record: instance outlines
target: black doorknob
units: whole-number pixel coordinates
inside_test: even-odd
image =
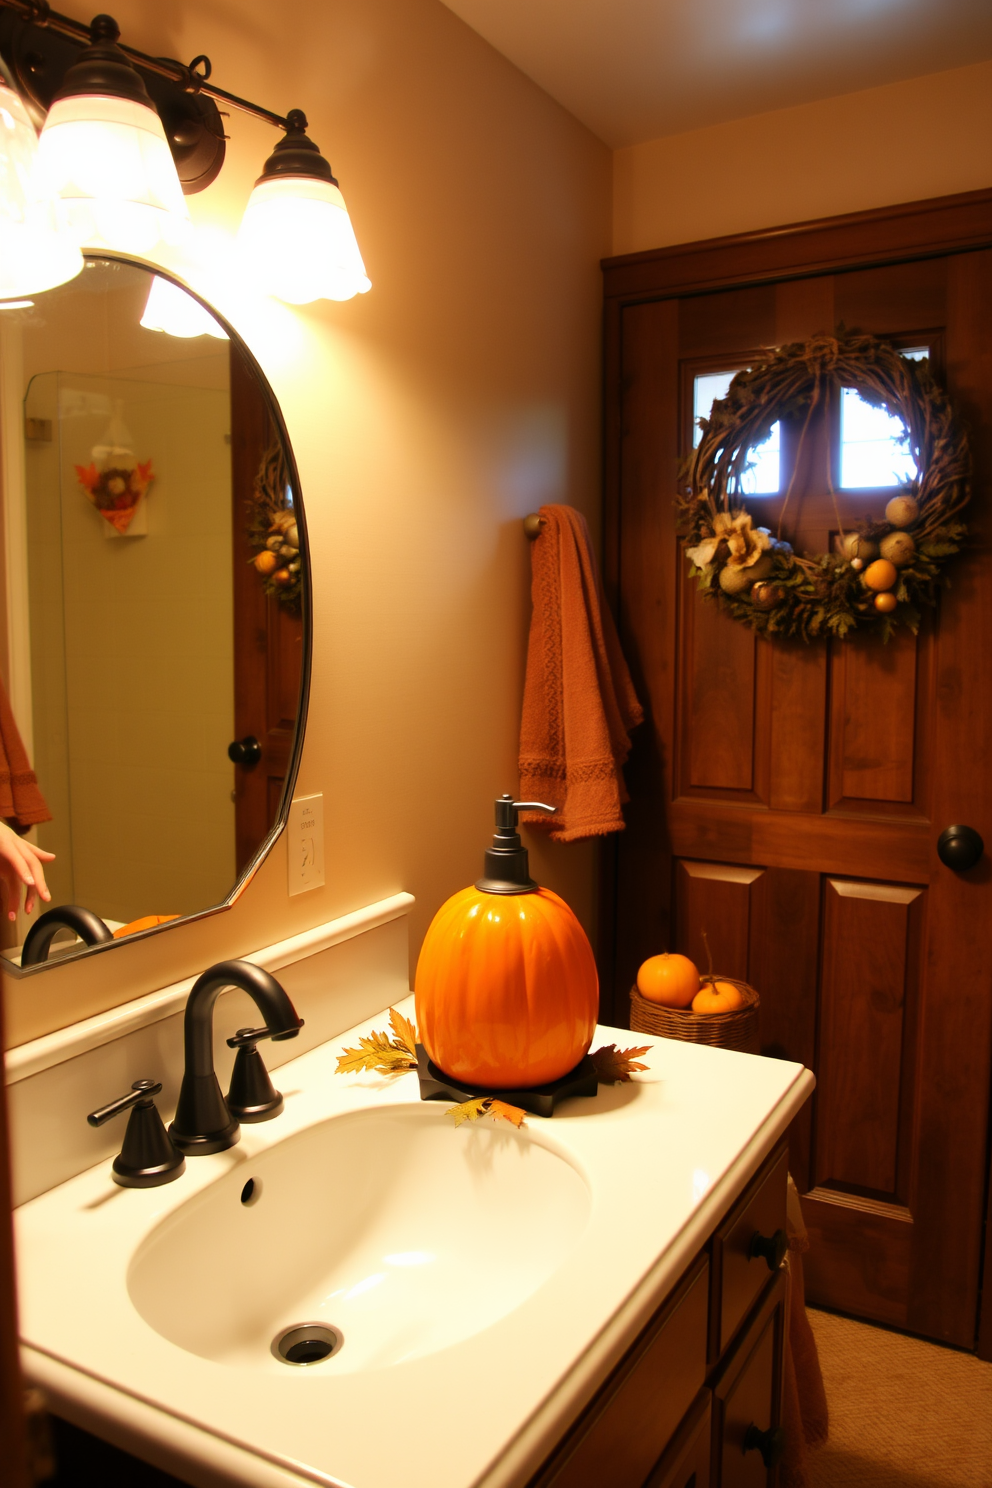
[[[262,748],[257,738],[250,735],[239,741],[232,742],[228,747],[228,756],[232,762],[250,767],[255,766],[261,758]]]
[[[956,871],[965,871],[975,866],[980,860],[984,851],[984,843],[980,834],[974,829],[965,825],[952,825],[943,831],[938,840],[937,848],[938,856],[944,865]]]
[[[764,1236],[759,1232],[755,1232],[751,1240],[748,1253],[749,1259],[764,1258],[770,1272],[780,1269],[788,1249],[788,1239],[786,1230],[779,1228],[769,1237]]]

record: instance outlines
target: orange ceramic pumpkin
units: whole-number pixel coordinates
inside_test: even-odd
[[[415,981],[417,1025],[422,1042],[434,1064],[447,1075],[470,1086],[503,1090],[541,1085],[561,1077],[574,1068],[590,1048],[598,1013],[598,980],[592,948],[576,916],[561,898],[546,888],[515,894],[490,893],[471,886],[449,898],[431,922],[420,954]]]

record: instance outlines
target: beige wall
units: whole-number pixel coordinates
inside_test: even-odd
[[[981,188],[992,184],[992,61],[733,121],[615,151],[613,254],[621,254]]]
[[[529,597],[529,558],[519,519],[543,500],[569,500],[595,518],[599,486],[599,257],[609,250],[610,155],[605,147],[435,0],[323,0],[286,15],[259,0],[237,6],[181,0],[166,8],[124,0],[114,9],[127,41],[156,55],[211,54],[218,84],[276,109],[302,106],[343,187],[373,282],[372,293],[351,303],[293,309],[241,298],[206,265],[187,274],[225,309],[259,356],[282,406],[298,460],[313,550],[315,637],[310,717],[298,791],[325,793],[327,883],[323,889],[288,898],[285,846],[279,843],[238,904],[223,914],[7,986],[9,1040],[23,1039],[404,888],[418,895],[414,944],[443,898],[479,875],[494,795],[517,785],[516,748]],[[227,164],[219,181],[190,206],[222,252],[275,134],[260,123],[232,114]],[[583,844],[535,851],[537,876],[564,894],[591,927],[594,901],[593,849]]]

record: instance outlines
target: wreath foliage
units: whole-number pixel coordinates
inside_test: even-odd
[[[291,492],[288,467],[281,441],[276,437],[263,455],[246,503],[248,543],[255,551],[251,560],[269,597],[274,598],[294,615],[301,613],[302,569],[297,522]]]
[[[898,622],[917,631],[922,607],[936,604],[944,561],[959,549],[968,531],[959,516],[970,498],[970,460],[967,439],[927,359],[912,361],[883,339],[840,329],[836,337],[822,335],[775,349],[734,378],[724,399],[714,403],[709,419],[700,419],[701,441],[685,464],[685,485],[676,503],[691,573],[704,593],[761,634],[812,640],[824,636],[844,637],[855,628],[874,631],[887,640]],[[889,494],[908,499],[886,507],[898,520],[868,518],[845,532],[837,507],[838,552],[797,555],[780,535],[754,525],[740,493],[755,448],[763,443],[778,420],[804,420],[794,470],[814,409],[827,407],[840,386],[854,388],[866,402],[901,419],[918,476]],[[880,549],[898,555],[895,581],[885,588],[891,596],[876,604],[877,590],[864,581]],[[792,486],[791,481],[780,511],[784,520]],[[875,583],[889,572],[875,563]],[[898,531],[902,538],[885,546],[885,539]]]

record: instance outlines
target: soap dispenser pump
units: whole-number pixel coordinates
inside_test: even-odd
[[[527,851],[516,828],[519,810],[553,811],[543,803],[519,802],[506,794],[495,801],[496,829],[491,847],[486,850],[483,877],[442,904],[427,932],[418,961],[415,986],[418,1035],[436,1069],[464,1087],[502,1092],[546,1085],[571,1073],[590,1048],[598,1013],[598,981],[592,948],[576,915],[559,896],[531,879]]]
[[[530,876],[528,855],[517,830],[518,812],[522,810],[539,811],[554,815],[556,808],[539,802],[514,801],[508,793],[495,801],[495,819],[496,829],[491,847],[485,852],[485,870],[482,878],[476,881],[475,887],[484,892],[498,894],[518,894],[535,892],[539,886]]]

